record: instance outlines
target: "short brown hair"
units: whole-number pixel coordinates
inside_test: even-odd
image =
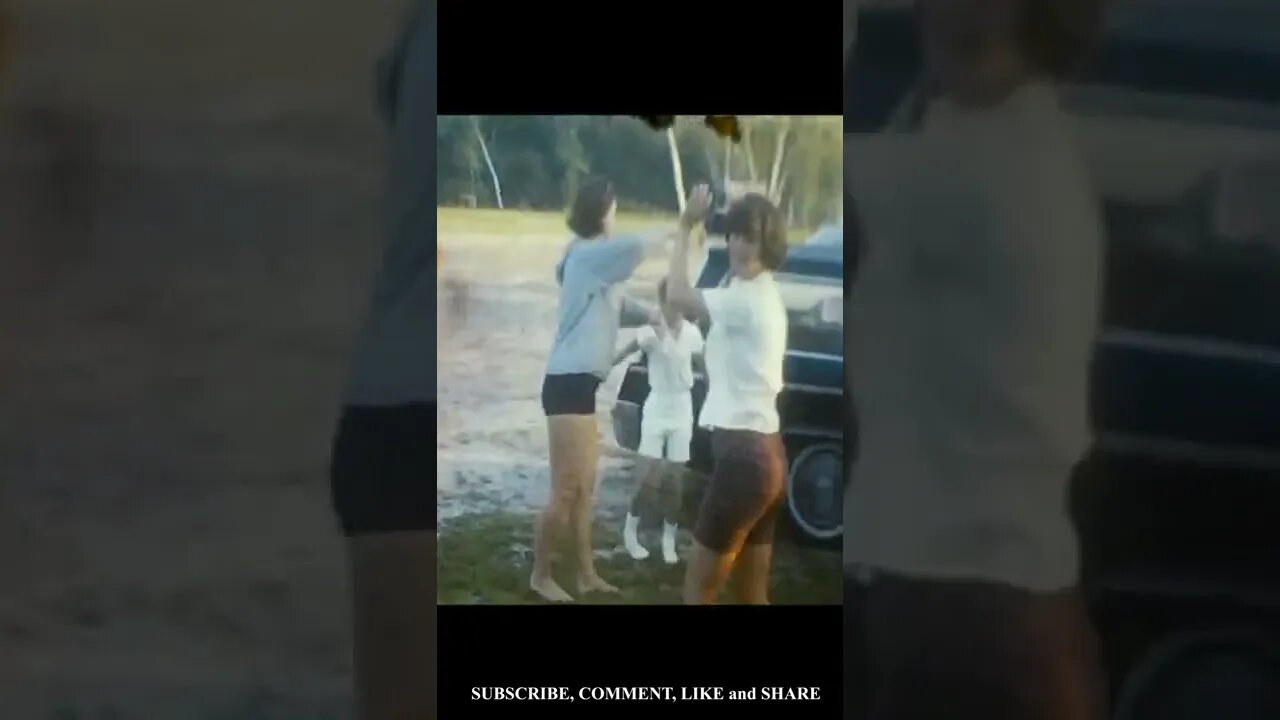
[[[615,202],[615,193],[611,182],[601,177],[588,182],[578,191],[568,215],[567,224],[570,230],[579,238],[591,238],[600,235],[604,230],[604,218]]]
[[[763,195],[752,193],[744,196],[732,204],[727,212],[725,223],[727,236],[740,236],[750,242],[759,244],[762,264],[769,270],[776,270],[782,265],[787,253],[787,228],[779,210]]]
[[[1105,11],[1110,0],[1021,0],[1021,43],[1025,55],[1037,68],[1059,80],[1067,78],[1077,72],[1092,55],[1100,38],[1105,22]]]

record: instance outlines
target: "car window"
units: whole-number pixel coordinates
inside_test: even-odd
[[[843,227],[833,225],[824,227],[805,240],[805,245],[829,246],[843,246]]]
[[[790,350],[794,350],[840,356],[843,352],[843,323],[844,291],[842,279],[779,272],[775,276],[789,315],[788,345]]]
[[[1076,92],[1068,106],[1077,115],[1103,203],[1108,245],[1103,322],[1110,328],[1274,348],[1280,347],[1280,316],[1265,309],[1280,306],[1280,245],[1273,208],[1265,196],[1280,191],[1275,180],[1280,163],[1280,115],[1274,108],[1216,99],[1143,93],[1107,92]]]
[[[844,282],[842,273],[832,272],[833,277],[797,272],[779,272],[774,274],[789,317],[788,350],[843,356],[843,336]],[[711,254],[697,286],[704,288],[715,287],[724,281],[728,268],[726,254],[720,252]]]

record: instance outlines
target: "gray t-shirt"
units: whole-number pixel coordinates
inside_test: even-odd
[[[556,275],[560,290],[557,331],[546,369],[548,375],[589,373],[603,379],[611,370],[619,325],[641,325],[653,317],[650,311],[625,297],[621,283],[629,278],[646,256],[648,242],[640,236],[629,235],[594,239],[572,239],[556,268]]]
[[[436,400],[436,339],[435,335],[436,261],[435,125],[437,105],[436,0],[420,1],[394,50],[380,69],[379,103],[390,124],[390,164],[385,202],[384,255],[365,320],[356,341],[344,397],[345,404],[385,406]]]

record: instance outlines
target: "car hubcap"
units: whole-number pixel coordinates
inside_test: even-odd
[[[806,535],[816,539],[832,539],[843,535],[843,499],[844,489],[842,448],[834,444],[820,444],[805,448],[792,463],[787,482],[788,507],[795,522]]]

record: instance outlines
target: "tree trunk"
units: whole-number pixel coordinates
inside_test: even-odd
[[[481,150],[492,179],[498,208],[503,210],[503,202],[500,181],[478,122],[475,122],[474,127],[475,133],[480,145]]]
[[[723,181],[723,185],[726,191],[731,178],[731,169],[733,144],[731,140],[727,138],[723,141],[725,146],[725,155]]]
[[[749,181],[754,185],[758,180],[758,176],[754,154],[755,149],[752,140],[751,126],[744,124],[742,132],[742,147],[744,151],[747,163],[748,177]]]
[[[666,132],[671,158],[675,189],[677,196],[678,207],[681,213],[684,212],[686,200],[682,169],[678,146],[673,128],[668,128]]]
[[[779,182],[781,178],[782,165],[786,155],[786,143],[788,139],[791,127],[790,120],[783,120],[778,135],[768,188],[769,197],[776,203],[778,199]]]

